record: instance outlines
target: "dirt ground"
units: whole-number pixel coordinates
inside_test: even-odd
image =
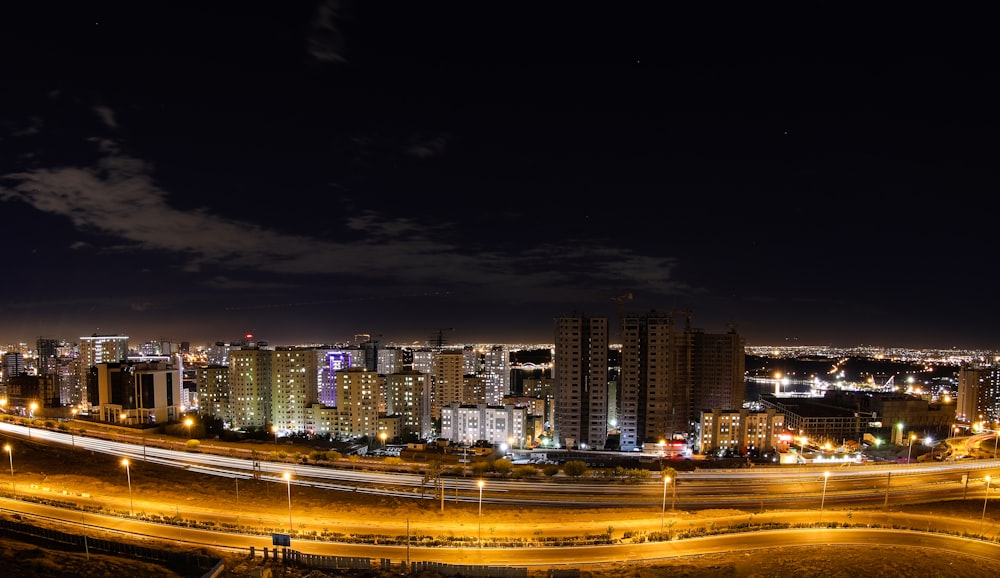
[[[849,577],[959,577],[1000,575],[1000,561],[890,545],[776,548],[765,552],[730,552],[677,558],[656,563],[626,561],[559,571],[531,570],[530,577],[577,575],[592,578],[649,578],[667,575],[695,578],[725,576],[756,578],[796,576]],[[68,448],[48,448],[17,441],[14,455],[15,481],[22,490],[47,491],[64,495],[80,494],[72,488],[87,488],[86,500],[97,501],[108,499],[107,508],[123,507],[119,498],[128,482],[118,459]],[[53,577],[157,576],[187,578],[161,567],[127,559],[60,551],[45,544],[24,542],[8,534],[0,542],[3,575],[28,578]],[[136,462],[130,468],[132,493],[140,510],[146,502],[182,503],[190,509],[232,506],[233,480],[196,474],[180,469]],[[297,519],[322,511],[339,517],[319,523],[345,524],[350,518],[364,524],[398,518],[399,502],[360,494],[336,492],[311,488],[293,488],[293,510]],[[573,532],[611,515],[626,520],[640,512],[588,510],[555,511],[519,509],[501,520],[504,527],[538,527],[539,521],[553,522],[547,533],[561,527]],[[265,569],[260,562],[219,553],[226,561],[226,578],[261,578],[269,570],[272,577],[315,578],[342,576],[380,576],[371,572],[338,573],[274,565]],[[273,484],[247,482],[239,487],[240,508],[279,520],[288,514],[283,492],[276,492]],[[408,507],[416,523],[441,524],[442,516],[433,501],[418,501]],[[448,505],[447,520],[474,527],[477,507],[456,503]],[[934,504],[934,514],[976,517],[967,502]],[[719,516],[720,512],[685,514],[690,517]],[[175,543],[164,541],[162,548],[178,548]],[[724,513],[745,516],[749,513],[737,511]],[[436,573],[412,574],[432,578]],[[658,515],[647,520],[659,524]]]

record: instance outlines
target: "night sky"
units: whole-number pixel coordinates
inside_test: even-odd
[[[363,332],[396,343],[425,341],[441,328],[450,342],[552,342],[554,317],[571,312],[616,316],[615,297],[629,294],[624,312],[691,310],[694,327],[720,333],[733,323],[751,345],[812,344],[1000,349],[995,291],[997,123],[992,42],[973,13],[951,27],[946,14],[927,14],[920,22],[876,15],[676,10],[670,3],[304,2],[42,2],[3,11],[4,86],[0,98],[0,238],[5,249],[0,315],[0,343],[110,333],[145,340],[229,341],[249,332],[274,344],[346,341]]]

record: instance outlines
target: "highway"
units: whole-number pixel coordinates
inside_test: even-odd
[[[1000,476],[1000,460],[965,460],[952,462],[818,466],[781,466],[726,470],[701,470],[677,473],[676,486],[667,488],[673,508],[685,510],[724,508],[749,509],[815,509],[821,501],[828,506],[884,506],[964,498],[985,493],[986,476]],[[216,476],[243,479],[256,478],[284,484],[283,473],[291,473],[291,484],[334,490],[411,499],[435,500],[433,482],[426,483],[423,474],[276,462],[208,453],[209,443],[196,452],[167,449],[31,427],[30,437],[37,442],[70,445],[87,450]],[[637,482],[539,479],[530,481],[488,478],[488,489],[482,496],[483,503],[514,506],[536,506],[574,508],[655,506],[663,500],[664,487],[655,472],[653,479]],[[478,478],[443,477],[446,501],[478,502],[479,498]],[[27,439],[28,427],[0,421],[0,430]]]
[[[1000,544],[939,533],[905,532],[895,529],[851,528],[809,528],[792,530],[767,530],[691,538],[673,541],[562,547],[514,547],[496,548],[428,547],[417,544],[359,544],[293,539],[291,547],[302,553],[331,556],[345,556],[402,561],[495,566],[540,567],[578,566],[619,561],[652,561],[724,551],[742,551],[763,550],[780,546],[808,546],[839,544],[890,544],[960,553],[992,560],[1000,559]],[[195,546],[208,546],[246,553],[252,545],[259,551],[272,547],[270,536],[258,536],[176,527],[91,513],[83,514],[43,505],[0,499],[0,510],[17,511],[24,515],[57,524],[83,534],[99,530],[158,539],[170,539]],[[767,516],[770,520],[792,522],[814,519],[816,512],[783,512]],[[902,514],[877,513],[882,524],[914,525],[914,520]],[[830,520],[849,522],[841,513]]]

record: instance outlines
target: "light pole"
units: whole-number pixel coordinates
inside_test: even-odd
[[[291,502],[290,485],[291,474],[288,472],[283,472],[283,478],[285,479],[287,487],[288,504],[289,526],[290,530],[288,531],[291,533],[293,529],[292,518]]]
[[[478,523],[478,535],[479,547],[482,548],[481,526],[482,518],[482,494],[485,481],[479,480],[477,484],[479,488],[479,500]]]
[[[130,465],[129,461],[126,457],[122,462],[126,469],[128,485],[130,502],[130,508],[131,516],[135,517],[134,516],[134,504],[132,495],[132,491],[130,477]]]
[[[187,428],[189,441],[191,438],[191,428],[193,424],[193,421],[190,417],[185,420],[185,424]]]
[[[987,475],[985,478],[986,482],[986,493],[984,499],[984,504],[981,518],[981,522],[979,532],[981,535],[988,501],[990,487],[991,477]]]
[[[386,449],[387,433],[388,432],[382,431],[379,435],[380,439],[382,443],[382,449],[384,450]]]
[[[910,462],[910,458],[912,449],[912,445],[915,438],[916,438],[916,434],[912,433],[911,432],[909,439],[908,451],[907,458],[907,462],[905,463],[909,464]]]
[[[276,425],[272,425],[271,428],[272,433],[273,433],[275,450],[276,456],[278,451],[277,440],[277,433],[278,429]]]
[[[662,532],[664,528],[665,509],[666,495],[666,489],[671,480],[671,476],[664,476],[663,491],[661,511],[661,526],[660,531]]]
[[[821,501],[821,509],[819,521],[822,522],[823,513],[825,502],[825,496],[827,485],[828,479],[830,474],[828,471],[824,473],[824,478],[823,491]]]
[[[12,488],[12,492],[15,491],[14,472],[12,458],[12,446],[9,444],[5,444],[3,449],[9,454],[10,468],[11,480]]]
[[[30,409],[29,418],[27,423],[28,435],[29,441],[31,438],[31,423],[34,417],[34,413],[38,406],[34,401],[30,405]]]
[[[75,437],[72,430],[72,426],[69,431],[70,432],[71,440],[71,444],[74,448],[75,446]],[[72,408],[71,411],[72,420],[76,421],[75,420],[78,411],[77,408]]]

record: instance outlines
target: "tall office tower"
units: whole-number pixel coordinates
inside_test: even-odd
[[[352,357],[349,351],[336,349],[338,350],[328,350],[323,352],[323,362],[320,367],[317,379],[317,394],[319,403],[329,407],[336,407],[338,403],[336,380],[337,372],[352,366]]]
[[[128,336],[94,335],[87,337],[80,337],[79,354],[77,358],[75,382],[72,386],[70,403],[88,407],[91,397],[96,404],[97,384],[92,370],[98,363],[114,363],[126,361],[128,356]]]
[[[235,419],[235,414],[231,390],[229,382],[229,366],[217,365],[209,365],[196,369],[199,389],[199,404],[201,413],[221,419],[225,427],[232,427]]]
[[[435,354],[434,369],[432,385],[432,418],[437,419],[441,416],[441,409],[453,402],[463,403],[463,354],[461,350],[444,350]]]
[[[703,410],[715,408],[737,410],[741,408],[744,402],[746,378],[745,373],[745,339],[731,327],[727,333],[719,334],[710,334],[695,330],[690,330],[691,356],[692,412],[685,416],[687,420],[684,431],[693,432]]]
[[[431,396],[430,375],[413,370],[405,370],[387,375],[387,403],[386,412],[388,416],[398,415],[402,416],[401,430],[406,433],[412,433],[423,439],[429,438],[432,434],[431,427],[430,406]]]
[[[57,372],[60,343],[57,339],[38,338],[36,342],[37,364],[39,375],[48,375]]]
[[[589,317],[573,314],[555,319],[555,349],[553,371],[555,398],[555,417],[554,440],[562,447],[604,449],[607,438],[607,391],[608,369],[608,321],[606,317]]]
[[[231,348],[229,354],[229,380],[233,410],[233,428],[238,429],[250,427],[266,427],[271,419],[272,398],[271,351],[254,344],[248,344],[244,346]]]
[[[678,384],[674,378],[674,318],[668,313],[651,312],[645,315],[632,314],[623,318],[620,373],[621,391],[618,412],[618,421],[620,433],[620,450],[631,451],[645,442],[669,438],[673,432],[677,409],[680,405],[682,420],[688,407],[686,383]]]
[[[382,375],[388,375],[401,372],[404,368],[405,357],[405,353],[400,347],[387,347],[378,350],[377,372]]]
[[[319,372],[320,351],[315,349],[297,348],[275,348],[271,353],[272,400],[270,422],[282,432],[300,433],[306,430],[306,408],[317,401],[318,395],[317,381]]]
[[[9,352],[2,355],[2,375],[5,383],[9,383],[10,378],[20,376],[25,374],[24,356],[18,352]]]
[[[337,373],[337,380],[339,404],[337,410],[341,417],[341,430],[338,434],[344,436],[368,436],[374,439],[378,432],[378,418],[377,401],[378,373],[361,368],[352,367]]]

